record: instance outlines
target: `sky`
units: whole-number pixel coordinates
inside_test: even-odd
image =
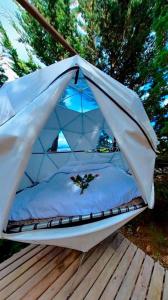
[[[13,27],[11,23],[11,19],[15,20],[17,23],[17,20],[15,16],[15,14],[17,10],[17,6],[13,0],[4,0],[6,1],[0,0],[0,20],[8,35],[14,47],[16,48],[20,58],[24,59],[25,60],[28,58],[26,50],[24,45],[23,44],[18,42],[19,35]]]
[[[18,22],[16,16],[15,16],[18,9],[16,2],[13,0],[0,0],[0,21],[5,29],[12,44],[16,49],[18,54],[20,58],[24,60],[28,60],[28,55],[26,49],[26,47],[31,50],[30,46],[27,45],[25,48],[25,45],[24,44],[18,41],[19,37],[19,35],[13,27],[11,23],[12,20],[16,21],[16,25]],[[39,61],[35,55],[33,55],[34,60],[40,65],[42,66],[44,65]],[[0,50],[1,52],[1,48]]]
[[[0,20],[6,31],[13,45],[16,49],[20,58],[24,60],[27,60],[28,58],[27,52],[24,44],[18,42],[19,35],[13,27],[11,23],[11,20],[17,21],[15,22],[18,23],[17,19],[15,16],[15,15],[18,10],[17,4],[16,4],[15,0],[0,0]],[[86,33],[78,24],[78,29],[81,34],[86,34]],[[80,22],[84,24],[84,21],[81,15],[80,13],[77,18],[81,21]],[[38,59],[34,56],[35,60],[38,63],[40,63]],[[77,6],[77,2],[76,0],[76,4]]]

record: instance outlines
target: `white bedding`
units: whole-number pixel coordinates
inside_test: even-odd
[[[47,180],[31,188],[28,188],[17,194],[8,220],[20,220],[42,218],[46,218],[58,216],[65,216],[82,215],[99,212],[113,208],[128,202],[134,198],[141,195],[132,176],[128,174],[123,170],[119,168],[111,166],[111,164],[100,164],[94,165],[88,164],[90,165],[78,166],[68,166],[63,168],[57,173]],[[81,196],[80,192],[80,188],[74,184],[70,177],[78,174],[83,176],[83,175],[91,173],[100,175],[90,182],[89,186]]]

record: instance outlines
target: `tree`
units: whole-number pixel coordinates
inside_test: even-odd
[[[140,82],[149,82],[149,91],[148,89],[149,96],[144,100],[144,104],[148,114],[151,120],[153,120],[155,124],[154,127],[160,141],[159,149],[163,153],[168,153],[168,104],[165,103],[165,99],[168,94],[168,43],[168,30],[167,32],[168,24],[168,6],[167,1],[163,0],[157,0],[155,4],[153,12],[153,21],[151,25],[151,30],[152,34],[149,35],[147,42],[144,48],[145,55],[140,58],[139,64]]]
[[[120,0],[116,1],[106,0],[94,0],[90,1],[84,0],[79,0],[79,9],[82,13],[83,17],[86,21],[86,30],[87,34],[85,37],[86,43],[88,46],[86,50],[86,56],[88,60],[94,63],[114,78],[127,85],[132,89],[137,81],[137,65],[142,53],[144,44],[147,36],[148,36],[152,22],[152,10],[154,5],[154,1],[148,0],[132,0],[126,1]]]
[[[69,56],[67,52],[60,43],[55,42],[49,33],[41,26],[38,23],[33,17],[20,7],[20,13],[17,14],[20,24],[23,30],[21,34],[23,43],[24,41],[31,45],[35,52],[35,53],[40,60],[47,65],[54,63],[56,60],[60,60]],[[50,24],[54,26],[69,43],[80,53],[82,53],[81,36],[78,32],[77,27],[77,23],[76,14],[70,8],[71,0],[32,0],[32,2],[39,11],[47,20]],[[21,32],[17,25],[14,26]]]
[[[93,0],[78,0],[79,6],[74,10],[70,9],[71,0],[31,0],[32,3],[42,14],[64,37],[76,50],[80,55],[116,79],[134,89],[138,85],[142,84],[139,79],[138,74],[138,66],[142,58],[145,51],[144,45],[151,31],[151,27],[154,20],[155,3],[164,0],[156,0],[156,2],[152,0]],[[61,60],[69,55],[58,42],[57,44],[50,35],[24,10],[20,8],[20,12],[17,16],[19,20],[20,24],[23,29],[22,36],[22,40],[30,44],[39,58],[47,65],[52,63],[56,60]],[[80,22],[76,20],[80,12],[85,21],[83,26],[86,33],[85,36],[79,33],[77,27]]]
[[[144,96],[144,89],[139,88],[148,82],[150,86],[148,97],[143,100],[146,109],[151,120],[155,121],[155,129],[163,143],[163,139],[167,134],[167,122],[166,117],[167,111],[167,107],[163,105],[164,97],[168,94],[166,85],[167,67],[167,32],[168,6],[166,0],[89,0],[78,0],[79,6],[74,10],[71,9],[71,0],[32,0],[31,2],[64,37],[76,50],[80,55],[116,79],[138,92],[140,96]],[[29,44],[39,59],[47,65],[52,63],[56,60],[60,60],[70,55],[63,47],[52,38],[26,11],[21,8],[17,16],[22,27],[18,27],[15,23],[15,27],[21,34],[21,41]],[[80,34],[78,30],[78,25],[83,26],[86,34]],[[78,17],[81,12],[85,24],[79,24]],[[15,51],[12,56],[15,61],[16,69],[20,66],[15,58]]]
[[[100,152],[104,152],[119,151],[118,145],[117,145],[115,137],[112,141],[112,138],[103,130],[102,130],[100,135],[99,138],[98,143],[96,149],[96,150]]]
[[[143,101],[149,117],[155,123],[154,127],[160,140],[160,148],[166,151],[167,147],[167,107],[164,103],[164,99],[168,93],[167,85],[168,75],[167,67],[168,63],[168,37],[167,33],[168,23],[168,5],[166,0],[158,0],[154,1],[148,0],[130,0],[126,1],[120,0],[116,1],[106,0],[94,0],[90,1],[84,0],[79,0],[79,9],[82,13],[83,17],[86,21],[85,25],[87,34],[85,37],[86,50],[85,54],[87,59],[121,82],[136,90],[143,99],[145,95],[145,89],[139,88],[148,83],[150,87],[148,90],[149,96]]]
[[[0,26],[1,42],[0,42],[3,48],[3,51],[11,58],[12,64],[12,68],[13,70],[19,77],[24,75],[36,70],[38,67],[33,61],[32,55],[30,53],[28,61],[24,61],[19,58],[17,51],[13,46],[6,32],[1,23],[0,22]]]
[[[3,69],[1,65],[0,68],[0,88],[5,82],[5,80],[6,82],[8,78],[7,77],[5,74],[4,70]]]

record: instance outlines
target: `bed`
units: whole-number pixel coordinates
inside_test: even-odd
[[[91,219],[89,218],[95,219],[101,216],[104,211],[103,215],[110,215],[109,210],[112,214],[116,214],[114,208],[123,208],[130,207],[135,208],[135,205],[142,205],[142,199],[133,176],[121,168],[112,166],[109,162],[105,164],[98,164],[94,165],[90,164],[76,166],[72,165],[62,168],[56,173],[49,178],[33,187],[25,189],[17,194],[10,213],[8,230],[14,227],[40,223],[53,222],[58,225],[69,223],[67,220],[73,221],[74,218],[79,221],[84,220]],[[80,186],[76,185],[72,179],[72,176],[80,175],[82,179],[87,174],[91,174],[94,178],[89,184],[82,194]],[[136,203],[131,202],[135,199],[141,199]],[[127,203],[131,203],[131,205],[126,206]]]

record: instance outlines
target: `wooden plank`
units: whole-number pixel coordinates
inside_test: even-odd
[[[90,299],[95,300],[99,299],[104,289],[112,275],[116,268],[119,262],[123,256],[128,247],[130,243],[127,239],[124,239],[121,244],[118,248],[115,253],[111,258],[106,266],[98,278],[95,283],[87,294],[85,299],[90,300]]]
[[[80,266],[80,252],[68,249],[60,248],[52,246],[39,246],[31,245],[17,253],[6,261],[0,264],[0,274],[2,279],[0,281],[0,299],[16,300],[32,300],[36,299],[43,300],[63,300],[67,299],[74,300],[78,299],[93,300],[105,300],[109,299],[122,300],[168,300],[168,272],[158,262],[154,264],[154,260],[131,243],[121,235],[117,235],[107,239],[90,251],[84,257],[83,262]]]
[[[115,299],[118,300],[129,300],[131,296],[136,280],[140,271],[143,260],[145,256],[145,254],[142,250],[138,249],[133,259],[126,275],[123,281]]]
[[[4,261],[5,262],[0,263],[0,271],[4,269],[5,268],[10,265],[21,257],[25,255],[25,254],[29,252],[36,247],[38,246],[36,245],[32,245],[34,244],[27,246],[18,252],[12,255],[11,257]]]
[[[33,265],[40,259],[43,257],[43,252],[45,248],[46,247],[40,247],[40,251],[41,250],[39,253],[39,248],[36,248],[32,250],[33,254],[35,255],[21,265],[16,269],[10,273],[2,279],[1,278],[0,285],[0,290],[1,290],[5,287],[22,274]],[[5,271],[6,269],[2,270]]]
[[[25,255],[21,257],[17,260],[12,263],[12,264],[8,266],[4,269],[0,271],[0,280],[6,276],[10,273],[12,272],[24,263],[41,251],[41,250],[45,248],[47,246],[41,246],[43,245],[33,248],[30,252],[29,252]]]
[[[163,294],[163,299],[161,300],[167,300],[168,298],[168,270],[166,270],[164,283]]]
[[[58,279],[54,281],[52,285],[37,299],[40,300],[52,300],[53,298],[70,279],[74,274],[77,270],[80,262],[80,257],[78,257],[61,275]]]
[[[74,290],[80,283],[101,255],[104,251],[105,249],[106,248],[102,246],[98,248],[97,248],[89,258],[81,265],[77,271],[72,277],[63,287],[56,295],[56,296],[52,298],[58,300],[63,300],[68,299]]]
[[[81,259],[83,264],[95,250],[97,248],[95,247],[85,253],[81,253],[81,256],[76,259],[61,275],[58,279],[54,281],[52,285],[37,299],[40,300],[48,300],[52,299],[71,278],[78,269],[81,263]],[[112,238],[108,238],[109,242],[111,239]]]
[[[154,262],[154,261],[150,256],[146,255],[143,265],[136,284],[135,287],[133,294],[131,298],[131,300],[144,300],[146,299],[146,295],[150,280],[152,271],[153,270]]]
[[[65,300],[66,299],[72,294],[75,289],[80,283],[89,271],[94,265],[99,258],[104,252],[106,248],[106,241],[103,241],[103,243],[99,244],[92,253],[85,261],[80,267],[78,270],[72,277],[63,287],[56,295],[53,299],[61,300]],[[122,237],[117,235],[115,239],[114,237],[114,241],[116,241],[116,243],[120,243],[122,239]]]
[[[53,298],[70,279],[78,269],[81,263],[81,259],[83,264],[94,251],[96,247],[94,247],[86,253],[81,253],[81,256],[77,257],[77,259],[62,273],[58,279],[54,281],[52,285],[37,299],[42,300],[48,300],[53,299]]]
[[[66,249],[66,250],[59,248],[56,247],[56,251],[60,250],[56,256],[50,261],[40,270],[35,274],[33,275],[32,273],[32,277],[28,280],[18,289],[12,294],[11,295],[8,299],[13,300],[15,300],[24,299],[24,295],[25,297],[35,286],[55,268],[56,268],[60,260],[65,258],[71,250]]]
[[[114,250],[111,242],[103,254],[96,263],[90,271],[79,285],[75,290],[73,294],[70,299],[73,300],[79,299],[77,300],[84,299],[84,298],[87,292],[91,287],[93,285],[97,278],[100,274],[107,263],[114,253]]]
[[[25,300],[34,300],[38,298],[57,278],[61,275],[74,260],[78,257],[79,257],[80,252],[75,250],[70,252],[68,250],[67,253],[66,257],[63,258],[61,254],[60,259],[57,264],[56,268],[55,268],[44,278],[32,289],[30,291],[25,297],[22,298]]]
[[[10,284],[10,289],[9,286],[7,286],[0,292],[0,299],[4,299],[12,294],[12,298],[13,297],[17,296],[17,292],[16,290],[26,282],[41,269],[45,265],[52,259],[61,251],[60,248],[57,248],[53,246],[53,248],[49,247],[47,247],[40,253],[43,255],[41,259],[38,261],[31,267],[20,276],[15,279],[17,280],[12,281]],[[17,298],[18,297],[14,298],[17,299]]]
[[[131,244],[128,248],[121,261],[116,270],[111,278],[102,295],[100,298],[101,300],[105,300],[110,299],[110,300],[114,299],[121,284],[127,271],[134,256],[137,249],[137,247],[131,243]]]
[[[151,281],[149,287],[148,295],[147,296],[147,300],[160,300],[161,298],[163,283],[164,273],[164,269],[157,261],[154,266],[153,275],[152,273]]]

